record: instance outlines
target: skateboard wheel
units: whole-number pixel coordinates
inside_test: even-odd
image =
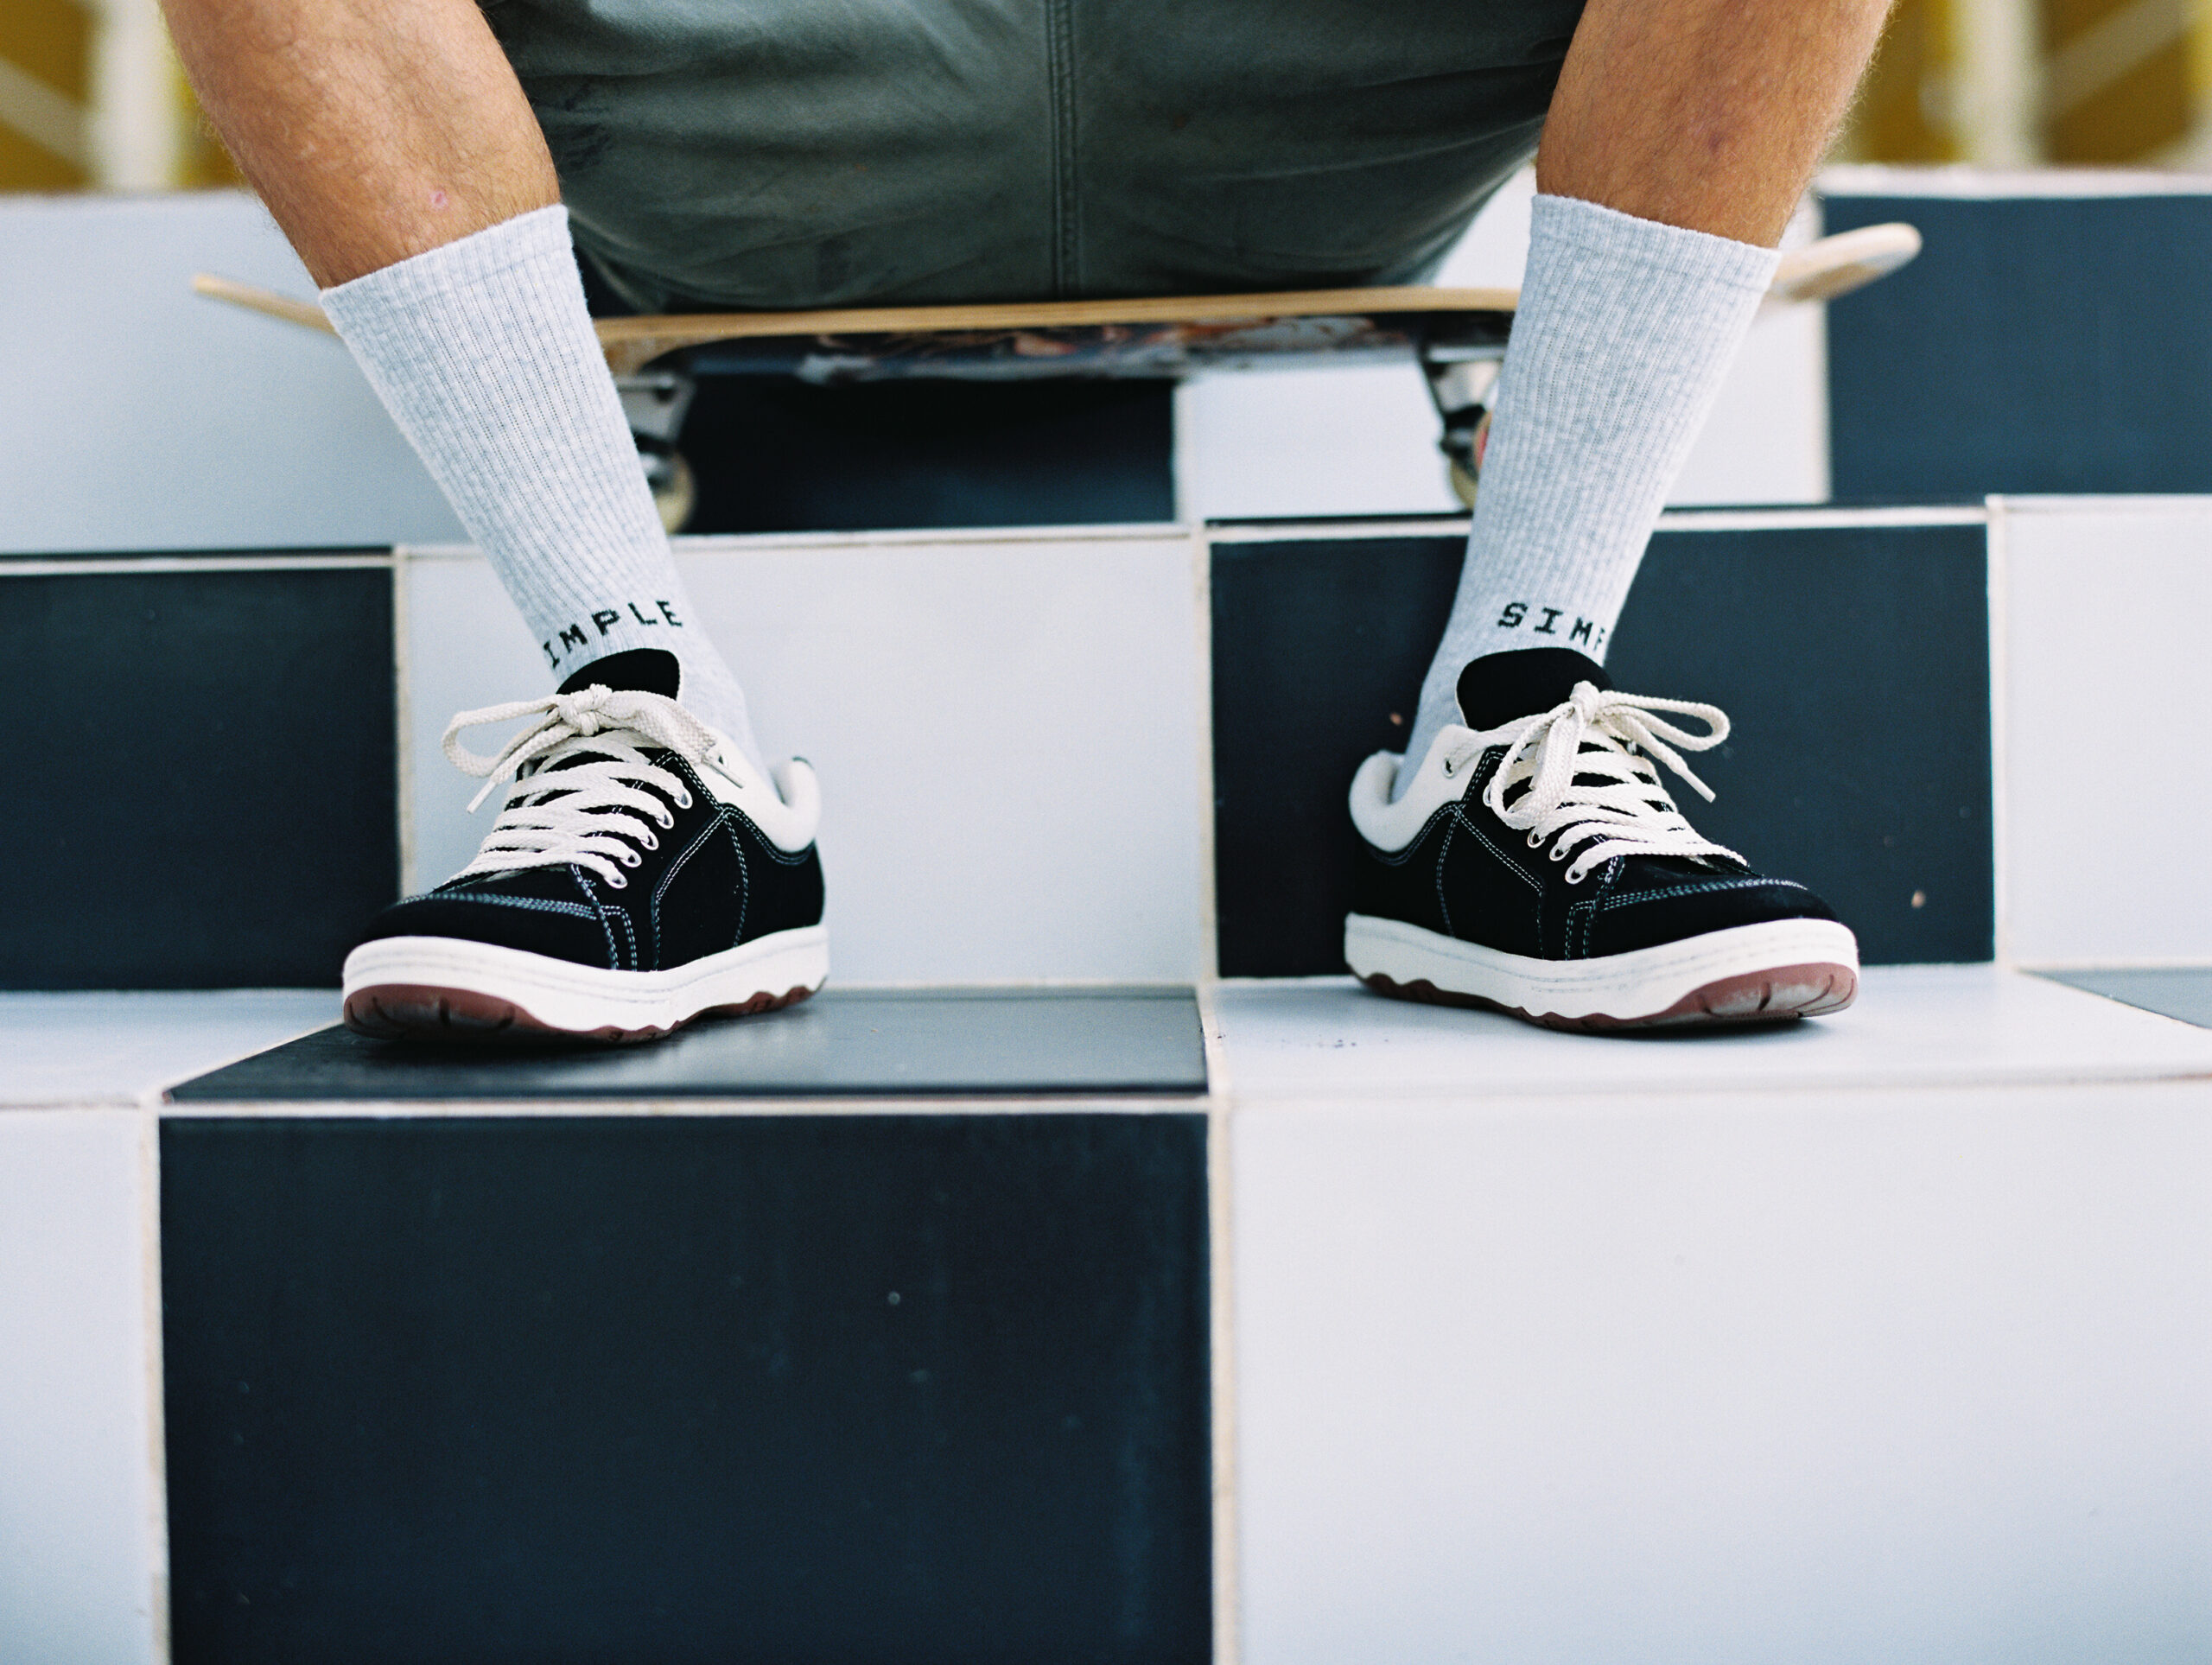
[[[1492,412],[1477,406],[1470,412],[1458,413],[1459,416],[1474,416],[1471,425],[1458,419],[1449,423],[1439,443],[1447,462],[1447,480],[1455,496],[1470,510],[1475,505],[1482,461],[1486,451]]]
[[[696,509],[697,495],[696,476],[683,455],[664,442],[637,435],[640,461],[664,530],[671,535],[683,531]]]

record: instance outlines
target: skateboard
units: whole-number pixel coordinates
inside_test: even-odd
[[[675,446],[698,378],[708,375],[789,376],[822,385],[908,378],[1010,381],[1075,377],[1176,379],[1201,372],[1297,365],[1413,361],[1421,368],[1440,421],[1440,443],[1456,494],[1471,505],[1477,489],[1491,394],[1507,343],[1518,297],[1516,289],[1403,286],[1193,296],[626,317],[599,321],[595,327],[665,525],[680,531],[696,497],[690,468]],[[1871,283],[1912,259],[1922,244],[1913,226],[1888,223],[1827,237],[1783,256],[1768,296],[1770,307],[1825,301]],[[193,281],[198,293],[307,327],[334,333],[319,307],[264,289],[203,274]]]

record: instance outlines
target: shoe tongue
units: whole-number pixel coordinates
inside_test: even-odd
[[[633,649],[603,657],[574,673],[560,685],[558,692],[565,696],[596,684],[613,691],[642,691],[676,699],[680,684],[681,665],[675,654],[665,650]],[[608,755],[582,748],[544,766],[543,773],[551,773]]]
[[[561,683],[558,692],[565,696],[596,684],[613,690],[649,692],[671,699],[678,698],[682,667],[676,655],[665,650],[634,649],[604,656],[574,673]]]
[[[1578,682],[1588,681],[1602,690],[1612,686],[1601,667],[1587,656],[1570,649],[1541,648],[1486,655],[1471,661],[1461,670],[1456,687],[1462,721],[1475,731],[1487,731],[1556,706],[1567,700]]]

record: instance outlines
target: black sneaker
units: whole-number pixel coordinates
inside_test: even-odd
[[[369,1036],[454,1039],[575,1037],[623,1042],[656,1038],[705,1013],[749,1014],[787,1005],[817,990],[828,971],[823,876],[814,842],[821,800],[811,768],[795,759],[764,779],[739,750],[664,694],[595,684],[571,693],[461,714],[445,733],[446,754],[467,772],[490,777],[477,800],[514,775],[505,807],[474,861],[442,886],[383,911],[344,965],[344,1021]],[[480,758],[457,744],[462,729],[531,718],[495,759]]]
[[[1465,727],[1447,726],[1436,738],[1406,794],[1389,801],[1401,758],[1379,753],[1361,767],[1351,789],[1351,812],[1363,842],[1346,927],[1346,957],[1353,972],[1382,994],[1495,1008],[1551,1026],[1586,1030],[1783,1020],[1841,1010],[1856,995],[1859,959],[1854,935],[1805,887],[1755,874],[1739,856],[1696,834],[1659,781],[1655,759],[1710,798],[1678,753],[1707,749],[1726,738],[1728,720],[1717,707],[1620,695],[1593,661],[1567,649],[1541,649],[1485,657],[1465,667],[1457,690]],[[1686,715],[1707,725],[1705,735],[1687,733],[1656,714]]]

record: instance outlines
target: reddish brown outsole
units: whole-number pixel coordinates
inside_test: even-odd
[[[611,1025],[590,1031],[564,1030],[545,1023],[516,1003],[473,990],[427,985],[382,984],[358,989],[345,1001],[342,1021],[353,1033],[380,1039],[408,1039],[454,1043],[522,1045],[585,1040],[616,1045],[645,1042],[672,1033],[672,1028],[652,1027],[627,1030]],[[815,990],[801,985],[778,995],[763,992],[741,1003],[708,1008],[695,1016],[745,1016],[785,1007],[805,999]]]
[[[1371,988],[1390,997],[1434,1004],[1493,1010],[1553,1029],[1584,1033],[1619,1033],[1664,1027],[1737,1026],[1778,1023],[1842,1010],[1855,999],[1858,978],[1854,968],[1836,963],[1817,963],[1763,969],[1719,979],[1694,989],[1662,1012],[1624,1018],[1602,1014],[1577,1018],[1534,1013],[1481,997],[1440,989],[1425,978],[1402,985],[1379,973],[1361,979]]]

